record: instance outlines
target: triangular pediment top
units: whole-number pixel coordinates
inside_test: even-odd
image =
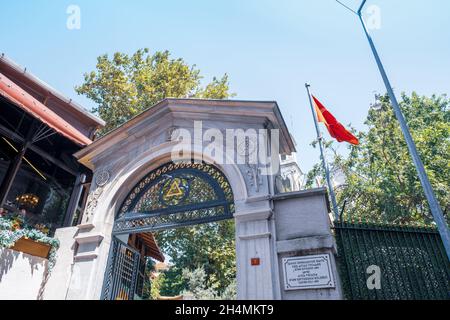
[[[269,127],[280,129],[280,135],[282,150],[283,153],[289,153],[295,151],[295,147],[277,103],[273,101],[218,100],[209,99],[165,99],[144,111],[83,149],[74,154],[78,161],[92,168],[91,160],[112,148],[119,142],[140,131],[140,128],[149,124],[159,128],[171,125],[162,119],[170,115],[174,118],[180,118],[188,120],[211,120],[220,122],[225,119],[236,122],[241,121],[244,123],[256,122],[263,123],[270,122]],[[161,126],[157,125],[160,120]]]

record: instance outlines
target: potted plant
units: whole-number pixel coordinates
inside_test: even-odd
[[[0,216],[0,247],[3,247],[22,252],[35,256],[45,258],[49,260],[49,269],[53,268],[56,258],[56,251],[60,245],[58,240],[48,236],[49,228],[43,224],[37,224],[33,226],[26,224],[22,216],[18,215],[16,216]]]

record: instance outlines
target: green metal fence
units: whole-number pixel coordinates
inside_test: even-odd
[[[450,264],[437,231],[431,228],[421,228],[405,226],[398,226],[364,223],[336,222],[334,228],[338,249],[339,269],[346,298],[353,300],[378,300],[395,299],[399,300],[450,299]],[[371,266],[380,271],[380,287],[369,289],[367,282],[372,283],[374,272]]]

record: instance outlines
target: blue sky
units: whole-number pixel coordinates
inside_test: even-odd
[[[356,18],[333,0],[216,0],[169,1],[133,0],[86,0],[56,1],[51,0],[15,1],[2,1],[0,15],[0,51],[60,91],[88,108],[93,106],[92,102],[75,94],[73,87],[82,82],[82,73],[93,70],[98,55],[120,51],[130,53],[145,46],[153,50],[170,50],[174,57],[182,57],[190,64],[196,64],[208,82],[215,75],[229,74],[233,91],[238,99],[277,100],[296,141],[300,166],[306,172],[318,159],[318,150],[309,146],[315,134],[304,85],[306,81],[311,83],[313,92],[343,124],[350,123],[358,129],[364,129],[363,122],[375,92],[385,92],[366,40]],[[450,0],[417,1],[376,0],[367,2],[380,8],[381,28],[371,31],[396,93],[416,91],[420,94],[448,93],[450,88]],[[68,30],[66,9],[71,3],[81,8],[81,30]],[[355,8],[360,1],[354,0],[342,1]],[[339,151],[345,153],[346,145],[340,144]]]

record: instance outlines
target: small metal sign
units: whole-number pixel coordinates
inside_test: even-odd
[[[335,288],[335,283],[332,271],[330,255],[328,254],[323,254],[319,255],[316,255],[297,257],[282,258],[282,266],[284,273],[285,290],[317,289],[320,288]]]
[[[251,258],[251,266],[259,266],[260,264],[260,258]]]

